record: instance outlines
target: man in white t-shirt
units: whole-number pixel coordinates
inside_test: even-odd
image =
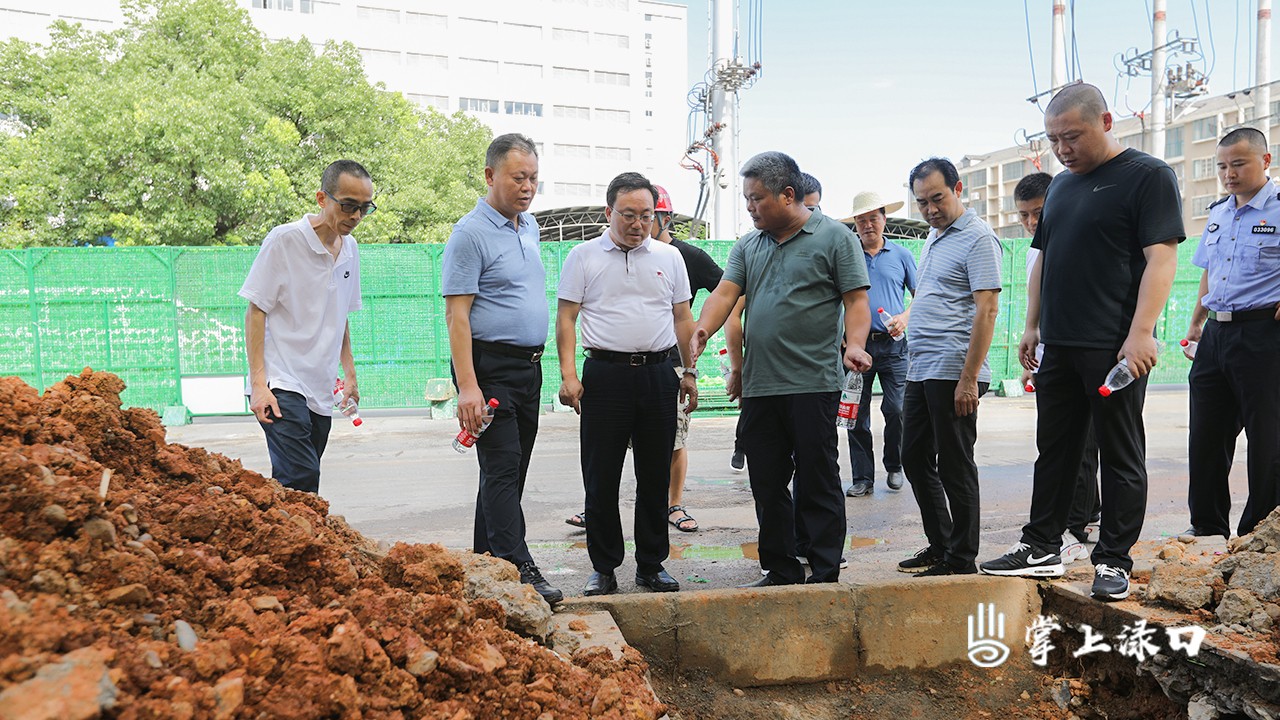
[[[286,487],[318,494],[320,460],[330,432],[336,372],[340,363],[344,375],[343,398],[359,399],[347,315],[361,308],[359,258],[356,241],[350,234],[363,218],[375,211],[370,173],[357,162],[338,159],[325,169],[315,198],[321,211],[273,229],[265,239],[239,294],[249,301],[245,322],[250,391],[250,407],[263,428],[272,465],[272,476]]]
[[[556,340],[562,378],[559,400],[580,413],[581,460],[586,499],[587,547],[594,571],[583,590],[585,595],[606,595],[617,591],[615,572],[625,553],[619,510],[619,489],[628,440],[632,443],[636,480],[634,521],[636,585],[658,592],[677,591],[680,585],[661,565],[668,558],[667,497],[670,467],[677,425],[677,399],[688,402],[689,412],[696,407],[696,375],[688,354],[693,324],[688,273],[679,250],[650,237],[658,191],[644,176],[629,171],[618,176],[608,186],[606,214],[610,226],[603,236],[574,247],[566,259],[559,278]],[[576,367],[576,325],[580,315],[582,340],[587,356],[580,381]],[[679,348],[683,370],[680,379],[671,371],[670,350]]]

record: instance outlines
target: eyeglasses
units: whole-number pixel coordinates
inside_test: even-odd
[[[364,217],[372,214],[376,211],[377,207],[372,201],[364,204],[345,202],[340,200],[327,191],[324,191],[325,195],[338,204],[343,212],[349,214],[354,214],[359,210]]]
[[[649,224],[653,222],[655,216],[652,214],[647,214],[639,215],[629,212],[616,213],[626,224],[630,225],[635,223],[638,221],[644,224]]]

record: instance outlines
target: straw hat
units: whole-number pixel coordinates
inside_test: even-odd
[[[842,219],[842,223],[853,223],[855,217],[875,210],[883,207],[886,215],[896,211],[905,205],[903,201],[898,201],[887,203],[883,201],[879,194],[873,191],[866,191],[856,194],[853,200],[853,208],[850,216]]]

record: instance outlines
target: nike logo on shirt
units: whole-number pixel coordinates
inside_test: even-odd
[[[1107,188],[1116,187],[1116,184],[1110,184],[1108,185],[1096,186],[1093,188],[1093,192],[1098,192]]]

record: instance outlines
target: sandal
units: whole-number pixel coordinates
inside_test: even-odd
[[[575,514],[565,520],[566,524],[580,528],[586,528],[585,511],[582,513]]]
[[[668,517],[668,522],[678,530],[682,532],[696,532],[699,528],[697,521],[680,505],[669,506],[667,511]],[[682,516],[671,520],[670,516],[678,512]],[[685,525],[690,522],[692,526]]]

